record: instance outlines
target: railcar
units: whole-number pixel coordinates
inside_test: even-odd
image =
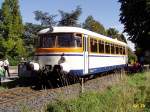
[[[33,63],[29,63],[33,65],[32,70],[37,71],[43,68],[48,67],[50,71],[52,71],[56,68],[59,68],[66,73],[69,74],[76,76],[84,76],[112,70],[125,67],[126,66],[128,61],[127,50],[127,44],[116,39],[113,39],[97,33],[84,29],[76,27],[53,27],[53,31],[49,28],[44,29],[38,32],[38,37],[37,48],[35,54],[35,59]]]

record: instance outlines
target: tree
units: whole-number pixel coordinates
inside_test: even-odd
[[[24,40],[27,46],[28,45],[32,44],[33,46],[34,42],[34,38],[35,40],[37,37],[37,32],[38,32],[44,27],[41,27],[41,25],[34,24],[30,23],[26,23],[24,27],[25,30],[24,35]]]
[[[27,53],[29,53],[29,57],[33,55],[34,53],[35,48],[37,40],[38,40],[38,37],[37,32],[41,30],[43,27],[40,25],[30,23],[26,23],[24,27],[25,30],[24,35],[24,40],[26,49],[30,52]]]
[[[127,43],[127,41],[124,35],[125,34],[120,34],[119,38],[120,36],[120,41],[124,41],[123,42]]]
[[[19,9],[18,0],[4,0],[3,5],[2,3],[2,8],[0,10],[0,31],[1,35],[0,36],[2,44],[1,46],[0,44],[0,49],[3,49],[1,53],[3,57],[8,57],[12,60],[16,59],[17,61],[19,57],[24,56],[27,54],[25,49],[24,47],[24,43],[22,39],[24,30],[20,13]]]
[[[79,5],[78,7],[77,5],[77,8],[71,12],[70,13],[62,11],[63,10],[59,10],[60,16],[61,14],[61,19],[58,24],[60,26],[79,26],[78,21],[80,14],[81,16],[82,10]]]
[[[2,16],[1,29],[3,33],[2,36],[3,34],[3,38],[7,39],[8,38],[15,38],[13,39],[21,38],[23,33],[23,26],[20,13],[19,9],[18,0],[5,0],[2,5],[1,14]]]
[[[2,17],[3,19],[2,14],[2,10],[0,8],[0,25],[2,22]]]
[[[4,45],[3,45],[5,41],[4,40],[0,35],[0,59],[2,59],[5,55],[5,49]]]
[[[135,44],[137,48],[142,48],[144,50],[149,50],[150,48],[149,44],[150,42],[150,1],[148,0],[120,0],[119,1],[121,4],[120,12],[121,10],[120,16],[120,20],[123,25],[124,23],[124,32],[127,32],[130,37],[128,38]]]
[[[95,20],[94,19],[92,16],[88,16],[83,24],[83,28],[84,28],[91,31],[96,32],[101,34],[106,35],[106,32],[104,26],[102,24]]]
[[[2,10],[0,8],[0,37],[1,39],[3,35],[3,31],[2,20],[3,22]]]
[[[1,14],[1,33],[4,39],[5,37],[5,39],[8,38],[9,33],[10,35],[11,26],[11,22],[12,20],[10,7],[9,0],[5,0],[2,5]]]
[[[51,27],[56,25],[56,21],[54,20],[57,15],[49,15],[49,13],[40,11],[36,11],[34,12],[35,16],[35,20],[40,21],[41,25],[41,27],[46,28],[47,27]]]
[[[10,4],[11,3],[10,5],[12,6],[10,6],[12,18],[12,28],[11,32],[12,30],[10,37],[15,38],[13,39],[20,38],[24,35],[23,34],[24,30],[22,22],[22,18],[20,13],[18,0],[11,0]]]
[[[114,38],[116,37],[117,34],[118,36],[119,31],[114,28],[109,28],[107,31],[107,36]]]
[[[137,61],[137,57],[135,53],[129,48],[128,49],[128,63],[131,64],[132,64]]]
[[[119,34],[119,31],[114,28],[109,28],[107,31],[107,36],[112,38],[115,39],[115,38],[119,40],[120,41],[127,43],[125,36],[123,34]]]

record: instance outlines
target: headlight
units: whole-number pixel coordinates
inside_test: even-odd
[[[40,68],[39,64],[34,62],[30,62],[30,64],[33,68],[33,70],[38,71]]]

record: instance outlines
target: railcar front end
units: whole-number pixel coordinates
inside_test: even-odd
[[[40,39],[39,43],[39,47],[37,48],[35,56],[37,57],[37,60],[40,65],[40,68],[47,66],[49,66],[51,69],[52,71],[54,68],[54,66],[60,66],[63,71],[70,73],[70,72],[75,73],[78,75],[80,75],[82,74],[84,62],[83,61],[83,55],[82,38],[82,34],[70,33],[53,33],[49,34],[44,34],[39,35]]]

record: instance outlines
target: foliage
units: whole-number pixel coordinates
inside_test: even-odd
[[[115,38],[116,35],[118,35],[119,31],[114,28],[109,28],[107,31],[107,36],[114,38]]]
[[[106,32],[104,26],[99,22],[95,20],[94,19],[92,16],[88,16],[83,24],[83,28],[87,29],[88,30],[96,32],[101,34],[106,35]]]
[[[54,20],[56,16],[57,15],[49,15],[49,13],[40,11],[39,12],[38,10],[34,12],[35,16],[35,20],[40,21],[42,27],[51,27],[56,25],[56,21]]]
[[[2,51],[4,52],[2,52],[4,56],[8,58],[10,62],[10,65],[15,65],[20,61],[18,60],[22,58],[20,57],[27,57],[28,53],[27,53],[25,48],[24,47],[23,48],[24,44],[23,40],[19,38],[16,40],[15,40],[11,38],[7,39],[9,40],[4,40],[2,45],[4,50]]]
[[[107,31],[107,36],[108,36],[114,39],[116,38],[117,39],[120,41],[122,41],[126,43],[127,43],[127,42],[124,35],[123,34],[119,34],[119,31],[114,28],[109,28]]]
[[[38,33],[43,27],[40,25],[30,23],[26,23],[24,27],[25,30],[23,38],[25,45],[26,48],[29,54],[29,57],[33,56],[34,52],[34,50],[36,46],[37,43],[36,43],[38,39],[37,31]]]
[[[120,16],[120,20],[123,25],[124,23],[124,31],[128,33],[130,37],[129,38],[134,44],[135,42],[136,47],[149,50],[150,48],[149,44],[150,42],[150,20],[149,22],[150,16],[150,1],[148,0],[120,0],[119,1],[121,4],[120,12],[121,10]]]
[[[4,42],[6,41],[1,37],[0,38],[0,59],[2,59],[5,55],[4,51],[5,52]]]
[[[2,14],[2,18],[1,29],[3,33],[1,34],[3,34],[3,38],[15,38],[13,39],[17,38],[21,38],[23,33],[23,26],[21,17],[19,9],[18,0],[5,0],[3,4],[2,5],[2,10],[1,8]]]
[[[81,6],[77,6],[77,8],[71,12],[70,13],[62,11],[63,10],[59,10],[59,12],[61,16],[61,18],[58,24],[60,26],[79,26],[78,22],[79,16],[81,15],[82,11],[83,10],[79,7]]]
[[[127,43],[127,41],[124,35],[125,34],[121,34],[119,35],[120,41],[126,42],[124,43]]]
[[[12,31],[10,36],[12,37],[10,38],[21,38],[23,34],[24,30],[24,28],[22,22],[22,18],[20,13],[18,0],[12,0],[14,1],[11,0],[10,6],[12,7],[10,7],[11,11],[12,20],[12,24],[11,28],[12,26]]]
[[[95,92],[93,91],[81,94],[78,98],[69,100],[61,99],[56,101],[56,102],[48,104],[47,112],[141,112],[145,111],[146,112],[150,111],[150,108],[148,104],[150,101],[150,84],[146,84],[150,81],[149,71],[148,73],[140,73],[126,77],[128,76],[126,76],[121,80],[119,84],[108,88],[108,89],[100,93],[99,92]]]
[[[81,16],[82,10],[79,5],[78,7],[77,5],[77,8],[71,12],[69,13],[70,12],[65,12],[61,10],[59,10],[59,11],[61,18],[59,22],[55,22],[57,21],[55,19],[57,15],[51,15],[47,12],[43,12],[39,10],[38,10],[34,12],[35,16],[35,20],[40,21],[42,29],[43,28],[45,28],[55,26],[57,24],[59,26],[79,26],[78,21],[80,14]]]
[[[0,43],[3,43],[0,46],[1,51],[0,52],[0,57],[2,58],[7,57],[11,57],[12,61],[14,61],[13,58],[18,57],[26,56],[26,51],[24,47],[24,43],[22,39],[24,30],[20,13],[18,0],[4,0],[3,5],[2,3],[2,8],[0,10],[0,34],[1,32],[0,39]]]
[[[0,28],[3,39],[4,37],[5,39],[8,38],[9,34],[10,36],[11,24],[12,24],[11,21],[12,20],[11,13],[9,5],[9,0],[5,0],[2,5],[1,14],[1,21]]]
[[[128,49],[128,63],[131,64],[132,64],[137,61],[137,57],[133,51],[129,48]]]

